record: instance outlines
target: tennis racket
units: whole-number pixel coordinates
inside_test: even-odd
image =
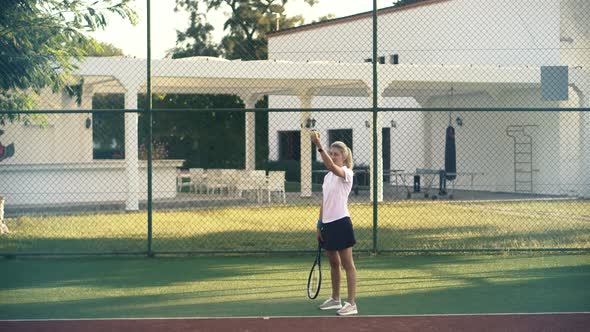
[[[321,242],[318,241],[318,247],[316,257],[310,272],[307,284],[307,294],[310,299],[314,299],[318,296],[321,286],[321,281],[322,277],[321,272],[321,253],[322,249],[321,246]]]

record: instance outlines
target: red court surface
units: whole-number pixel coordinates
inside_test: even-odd
[[[143,332],[184,331],[276,331],[284,332],[303,331],[445,331],[590,331],[590,313],[548,313],[546,314],[502,314],[480,315],[431,315],[409,316],[368,316],[346,317],[285,317],[217,318],[108,319],[68,320],[54,320],[0,321],[0,331],[14,332],[27,331],[58,331],[63,332],[86,331],[90,332],[101,331]]]

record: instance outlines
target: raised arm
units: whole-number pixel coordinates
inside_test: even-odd
[[[345,173],[343,169],[339,166],[334,163],[328,153],[328,151],[324,150],[320,140],[320,134],[317,132],[312,132],[311,139],[316,146],[324,164],[327,169],[332,172],[336,175],[343,178],[345,177]]]

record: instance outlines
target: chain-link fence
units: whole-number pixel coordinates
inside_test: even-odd
[[[354,178],[348,204],[359,250],[374,251],[581,250],[590,250],[590,116],[589,33],[587,2],[575,0],[508,1],[458,0],[403,1],[379,10],[292,27],[283,13],[275,17],[272,7],[258,13],[273,23],[248,38],[231,37],[205,53],[198,41],[193,46],[175,50],[171,57],[149,61],[130,57],[87,57],[75,62],[63,87],[32,90],[6,81],[0,88],[0,187],[0,255],[37,254],[221,252],[273,252],[313,250],[326,168],[309,138],[312,130],[319,132],[325,149],[337,140],[346,143],[353,153]],[[4,77],[29,74],[18,55],[0,53]]]
[[[378,190],[377,227],[373,226],[373,209],[370,172],[372,159],[371,123],[357,118],[371,118],[368,112],[314,112],[315,125],[326,145],[337,140],[346,142],[353,151],[355,176],[349,207],[360,250],[451,250],[586,249],[589,241],[589,202],[578,197],[584,189],[578,156],[580,146],[570,124],[579,120],[580,112],[532,112],[460,111],[455,109],[442,112],[381,112],[382,126],[382,190]],[[318,217],[323,177],[327,172],[316,152],[309,147],[310,164],[303,170],[299,112],[265,112],[252,112],[257,122],[275,118],[275,135],[256,136],[255,150],[259,141],[269,137],[268,150],[257,154],[255,169],[245,169],[245,112],[241,111],[215,111],[219,119],[207,121],[209,127],[219,127],[197,145],[155,141],[153,152],[153,250],[157,252],[212,251],[295,251],[313,248],[313,223]],[[123,120],[124,113],[93,111],[91,128],[86,128],[87,113],[46,114],[44,126],[15,124],[7,137],[19,148],[19,163],[3,165],[2,184],[5,198],[5,222],[10,232],[2,237],[3,253],[38,253],[141,252],[147,248],[147,165],[141,144],[139,148],[138,173],[129,176],[123,148],[108,140],[109,152],[98,144],[101,128],[117,128],[99,122]],[[214,117],[212,112],[188,111],[174,112],[164,111],[154,113],[154,131],[175,116],[174,123],[192,122],[191,118]],[[461,125],[455,125],[456,174],[445,172],[445,142],[449,113],[454,123],[460,118]],[[94,136],[94,149],[65,149],[73,133],[65,128],[75,123],[88,141]],[[223,152],[197,155],[192,149],[206,149],[223,145]],[[307,194],[300,176],[306,172],[310,179]],[[130,179],[138,182],[134,192],[128,189]],[[329,129],[332,123],[341,123],[344,129]],[[78,161],[81,155],[93,160],[85,163]],[[139,117],[141,140],[143,112]],[[32,163],[24,158],[34,158],[42,163]],[[428,132],[424,128],[424,121],[430,121]],[[196,167],[185,167],[190,162]]]

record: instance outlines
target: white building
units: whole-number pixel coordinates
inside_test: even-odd
[[[584,1],[527,1],[518,14],[509,1],[503,5],[482,0],[434,0],[401,9],[383,9],[379,16],[380,46],[380,56],[398,55],[399,65],[380,64],[377,88],[379,107],[475,107],[547,108],[552,107],[588,107],[590,93],[588,52],[578,51],[588,46],[588,25],[581,24],[573,13],[589,5]],[[250,109],[260,96],[269,95],[271,108],[293,107],[295,112],[271,113],[269,127],[270,159],[277,159],[278,133],[282,131],[301,131],[301,196],[311,196],[311,145],[304,125],[312,116],[325,134],[331,129],[352,129],[356,162],[367,164],[372,160],[372,143],[365,122],[372,119],[371,113],[313,113],[300,110],[315,107],[345,107],[370,108],[373,88],[372,64],[363,61],[371,55],[371,14],[360,15],[275,33],[269,37],[269,61],[244,62],[202,58],[155,60],[152,65],[152,93],[214,93],[239,95]],[[136,148],[126,151],[125,160],[111,161],[92,160],[92,129],[86,126],[87,113],[52,116],[50,122],[43,127],[15,123],[4,126],[3,142],[16,144],[15,156],[0,163],[0,194],[6,197],[6,204],[50,204],[123,200],[128,210],[138,210],[138,203],[146,194],[145,162],[139,161]],[[588,112],[548,113],[515,112],[499,123],[489,114],[460,112],[465,125],[457,130],[458,172],[484,172],[477,185],[478,189],[494,191],[514,191],[513,151],[505,147],[513,143],[506,133],[507,125],[531,123],[539,125],[534,163],[538,165],[557,165],[540,169],[535,175],[535,192],[590,196],[588,173],[590,141]],[[110,58],[87,58],[75,75],[83,84],[82,104],[78,106],[68,94],[53,95],[46,91],[40,97],[39,109],[89,110],[95,93],[120,93],[125,95],[125,109],[137,109],[137,95],[146,91],[146,60],[114,57]],[[388,168],[394,169],[436,168],[442,165],[444,140],[438,138],[448,123],[446,113],[392,112],[380,113],[381,128],[389,128],[394,120],[398,130],[390,129],[390,155],[405,158],[392,157],[390,165],[378,164],[377,174]],[[569,99],[566,104],[541,99],[540,65],[569,65]],[[154,164],[154,198],[175,197],[175,170],[183,161],[159,161]],[[254,169],[254,115],[246,114],[246,169]],[[137,146],[137,114],[125,113],[125,146]],[[404,31],[406,36],[397,40],[385,31]],[[383,198],[382,178],[378,177],[378,200]],[[414,28],[426,18],[429,23],[420,29]],[[450,23],[462,28],[454,35]],[[494,24],[502,19],[514,25]],[[491,161],[488,155],[499,152]],[[376,145],[381,149],[380,134]]]
[[[514,139],[507,134],[508,127],[516,125],[537,125],[526,128],[525,133],[533,138],[533,192],[590,196],[588,173],[588,150],[584,144],[589,128],[588,112],[535,113],[515,112],[500,116],[488,113],[466,112],[471,109],[500,107],[541,109],[549,107],[589,107],[590,19],[585,13],[590,12],[590,2],[581,0],[490,1],[486,0],[428,0],[413,5],[381,9],[378,13],[378,107],[383,108],[438,108],[451,107],[466,108],[465,112],[454,113],[452,119],[459,115],[466,125],[457,129],[457,156],[458,172],[484,172],[477,180],[478,189],[494,191],[514,191],[516,179],[523,174],[516,174]],[[372,60],[372,13],[368,12],[280,31],[269,35],[269,59],[295,61],[328,61],[354,64]],[[412,172],[417,168],[444,168],[444,131],[449,122],[447,113],[398,112],[380,112],[382,130],[390,144],[390,162],[384,169],[401,169]],[[569,93],[567,102],[545,102],[541,96],[541,86],[485,88],[462,92],[460,74],[448,81],[442,80],[432,66],[456,66],[458,72],[467,67],[484,69],[492,67],[536,68],[560,65],[569,65]],[[371,164],[370,130],[365,127],[365,120],[371,120],[371,114],[347,113],[316,113],[312,115],[326,140],[335,129],[351,130],[356,163]],[[309,102],[312,108],[370,108],[372,99],[364,97],[315,97]],[[269,146],[280,146],[278,132],[298,131],[294,114],[289,118],[283,113],[274,113],[270,115]],[[270,108],[298,107],[300,101],[294,97],[270,97]],[[402,79],[393,77],[389,67],[414,68]],[[416,82],[429,75],[431,83]],[[279,159],[279,151],[275,150],[270,159]]]

